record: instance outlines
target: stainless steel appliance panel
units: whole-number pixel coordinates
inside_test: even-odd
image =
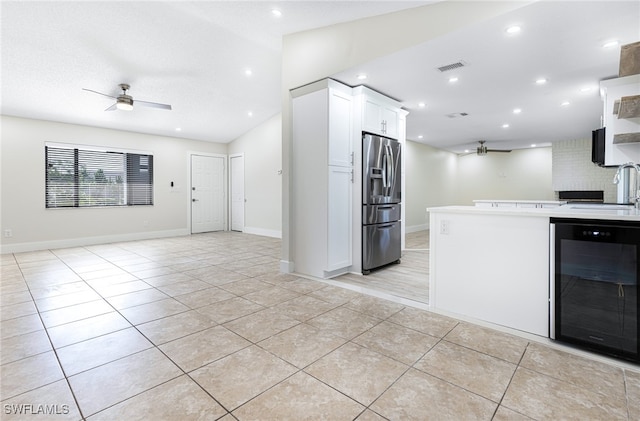
[[[363,270],[368,270],[400,260],[401,254],[401,232],[400,221],[390,223],[370,225],[363,226],[363,257]]]
[[[399,203],[401,199],[401,144],[396,140],[370,134],[364,132],[363,137],[363,204]]]
[[[363,205],[362,221],[364,225],[394,222],[400,220],[401,212],[401,204],[384,204],[382,205]]]

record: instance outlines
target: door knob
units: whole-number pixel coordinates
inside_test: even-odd
[[[194,202],[198,201],[198,199],[194,199],[196,198],[192,199],[192,202]]]

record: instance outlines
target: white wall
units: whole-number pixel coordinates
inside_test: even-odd
[[[474,199],[539,200],[554,200],[555,196],[552,186],[552,168],[551,147],[516,150],[510,153],[489,153],[484,156],[455,154],[419,143],[408,141],[406,157],[406,223],[408,232],[428,228],[429,216],[424,209],[428,207],[455,205],[473,205]]]
[[[189,184],[188,151],[212,154],[227,154],[227,145],[223,144],[157,136],[68,124],[1,116],[1,169],[0,173],[1,213],[1,233],[10,228],[13,234],[11,238],[0,237],[2,253],[100,243],[107,242],[188,234]],[[102,146],[147,151],[154,154],[154,205],[110,208],[45,209],[45,201],[44,142],[52,142]],[[175,187],[170,189],[171,180]]]
[[[267,121],[230,143],[228,149],[229,154],[243,153],[245,166],[245,228],[244,232],[281,238],[282,232],[282,177],[281,173],[282,167],[282,131],[281,114],[277,114]]]
[[[510,153],[499,153],[495,152],[482,156],[475,154],[461,155],[458,160],[457,189],[456,198],[457,204],[468,205],[473,205],[473,199],[537,200],[554,200],[555,196],[552,186],[552,163],[550,146],[539,148],[515,150]]]
[[[456,203],[457,155],[449,152],[412,141],[406,141],[405,165],[406,189],[404,196],[405,204],[406,231],[411,232],[428,229],[429,223],[429,216],[425,208],[440,206],[451,205]]]

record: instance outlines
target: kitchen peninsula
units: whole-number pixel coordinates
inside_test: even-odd
[[[600,221],[610,223],[631,223],[640,225],[640,212],[633,207],[567,205],[551,208],[452,206],[431,208],[427,209],[430,214],[430,291],[429,302],[432,309],[504,326],[548,338],[550,331],[550,289],[554,285],[550,282],[554,251],[553,235],[551,222],[559,219]]]

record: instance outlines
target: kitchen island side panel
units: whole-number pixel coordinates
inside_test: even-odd
[[[430,306],[435,309],[458,314],[534,334],[547,337],[549,326],[549,218],[544,216],[504,215],[495,215],[479,213],[448,213],[444,210],[430,213]]]

